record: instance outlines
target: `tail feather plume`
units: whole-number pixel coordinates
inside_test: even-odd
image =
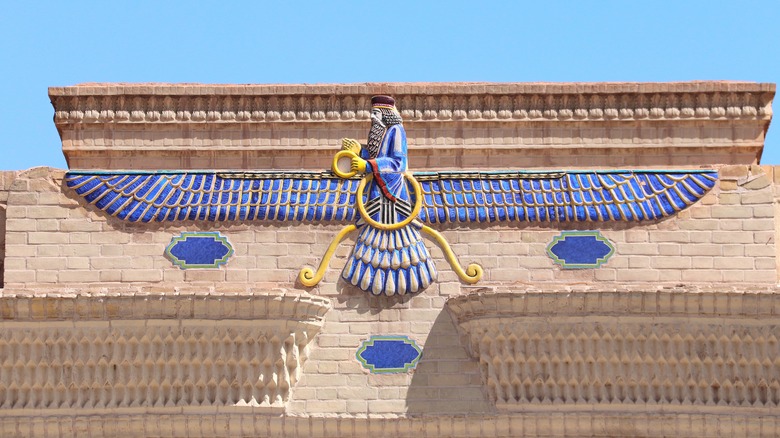
[[[417,229],[412,225],[395,230],[387,231],[364,225],[359,235],[354,249],[342,272],[342,277],[352,284],[375,295],[401,295],[418,292],[426,288],[436,280],[437,271]]]

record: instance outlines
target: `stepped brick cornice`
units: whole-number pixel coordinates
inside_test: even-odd
[[[387,83],[321,85],[233,85],[165,84],[84,84],[66,87],[53,87],[48,90],[55,109],[55,124],[87,123],[169,123],[322,122],[365,120],[368,116],[370,97],[374,94],[392,94],[407,121],[496,120],[541,121],[628,120],[707,120],[730,119],[767,120],[771,117],[771,102],[775,92],[775,84],[739,82],[683,82],[673,83]]]
[[[462,168],[493,168],[650,167],[749,164],[759,161],[771,116],[775,85],[743,82],[685,82],[675,83],[385,83],[313,85],[96,84],[49,88],[56,124],[70,169],[327,169],[342,137],[361,138],[369,119],[370,99],[375,94],[392,94],[403,117],[410,146],[410,156],[418,170],[448,169],[457,161]]]
[[[133,292],[116,289],[109,294],[104,291],[52,292],[30,294],[29,290],[6,290],[0,300],[2,332],[0,336],[0,350],[14,353],[3,357],[4,378],[0,380],[0,404],[6,413],[45,412],[49,415],[66,415],[76,409],[81,413],[128,413],[144,407],[168,409],[188,404],[203,409],[253,408],[258,412],[282,412],[291,390],[300,379],[311,341],[321,329],[325,313],[330,309],[330,300],[306,294],[270,293],[220,293],[211,291],[176,295],[138,290]]]
[[[780,384],[776,378],[780,368],[774,322],[780,305],[775,287],[759,286],[736,292],[725,289],[700,290],[685,287],[624,291],[574,291],[511,293],[477,292],[448,300],[447,307],[457,323],[471,355],[478,360],[489,397],[498,410],[536,410],[551,403],[572,408],[585,406],[593,410],[614,410],[617,402],[623,410],[630,406],[675,405],[677,413],[696,405],[695,410],[716,412],[721,406],[748,407],[769,414],[780,404]]]
[[[323,324],[325,314],[331,307],[329,299],[318,296],[280,291],[253,291],[248,289],[232,288],[230,292],[220,292],[205,288],[189,289],[157,288],[156,292],[143,288],[113,287],[110,292],[102,288],[84,288],[77,290],[52,290],[48,288],[28,289],[6,289],[0,297],[0,306],[3,310],[0,321],[6,323],[45,321],[80,321],[133,320],[153,317],[160,320],[182,320],[186,319],[203,320],[288,320],[318,328]]]

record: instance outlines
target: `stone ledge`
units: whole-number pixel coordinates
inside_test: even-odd
[[[222,292],[208,289],[184,289],[176,292],[151,288],[137,288],[52,291],[47,293],[40,290],[3,290],[0,299],[0,323],[59,321],[93,321],[145,319],[184,320],[190,319],[207,320],[236,319],[243,320],[268,319],[277,320],[289,319],[319,326],[323,323],[325,314],[332,307],[328,299],[304,293],[292,293],[284,291],[257,291],[249,288],[241,291]]]
[[[145,95],[231,95],[244,94],[248,95],[329,94],[378,94],[382,93],[433,94],[469,93],[476,94],[531,93],[561,94],[566,93],[665,93],[698,92],[775,92],[777,86],[772,83],[760,83],[744,81],[690,81],[686,82],[573,82],[569,83],[553,82],[506,83],[483,82],[432,82],[386,83],[320,84],[243,84],[153,83],[85,83],[69,86],[49,87],[49,95],[54,96],[77,96],[134,94]]]
[[[425,83],[302,85],[244,85],[142,84],[87,84],[68,87],[53,87],[48,90],[55,110],[55,123],[60,126],[77,123],[171,123],[319,122],[367,120],[371,94],[393,94],[406,121],[451,121],[466,120],[547,121],[705,120],[734,119],[769,120],[772,114],[771,105],[776,85],[742,82],[689,82],[685,83],[598,83],[579,84],[471,83]]]
[[[693,284],[676,286],[622,285],[596,285],[546,284],[543,289],[528,285],[486,287],[472,286],[461,286],[466,294],[448,299],[447,308],[458,324],[482,317],[556,316],[607,315],[612,316],[689,316],[774,317],[780,315],[780,287],[766,284],[718,285]]]
[[[496,437],[631,436],[659,437],[672,436],[706,437],[727,436],[774,437],[780,435],[780,415],[741,414],[730,409],[718,414],[684,414],[661,412],[620,413],[566,412],[551,408],[549,412],[491,416],[432,417],[303,417],[277,416],[207,410],[198,415],[149,413],[145,415],[4,416],[0,421],[0,433],[6,436],[124,436],[190,436],[195,437],[218,436],[232,437],[255,436],[281,436],[323,438],[328,437],[385,437],[406,438],[435,437],[469,437],[492,436]]]
[[[464,168],[605,166],[624,167],[688,166],[706,164],[751,164],[760,157],[766,131],[771,119],[775,85],[743,82],[691,82],[683,83],[592,83],[586,84],[504,83],[406,83],[295,85],[103,84],[89,84],[49,89],[66,160],[71,168],[90,169],[106,168],[319,169],[328,168],[342,137],[363,138],[368,128],[371,95],[383,93],[394,95],[405,122],[411,155],[417,163],[428,161],[427,168],[434,168],[439,158],[462,160]],[[474,153],[493,157],[481,165],[472,161]]]
[[[268,413],[282,414],[290,392],[302,375],[303,364],[308,356],[309,344],[321,328],[330,305],[329,300],[306,294],[293,294],[277,291],[261,293],[227,294],[213,291],[179,295],[140,291],[130,295],[57,293],[30,295],[5,292],[0,301],[0,403],[5,415],[61,415],[77,408],[85,414],[147,412],[156,409],[166,413],[186,413],[230,407]]]

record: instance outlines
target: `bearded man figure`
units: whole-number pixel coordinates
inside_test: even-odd
[[[367,144],[361,146],[356,140],[343,139],[342,148],[360,155],[352,158],[351,167],[354,172],[371,174],[370,182],[366,186],[367,199],[364,210],[373,223],[390,229],[381,229],[361,217],[356,223],[359,233],[355,247],[342,273],[342,278],[365,291],[377,295],[400,295],[421,291],[436,280],[437,272],[419,232],[422,226],[416,219],[401,227],[392,226],[407,221],[413,210],[408,186],[404,174],[407,170],[407,141],[400,114],[396,108],[394,98],[387,96],[374,96],[371,101],[372,105],[371,119],[372,123]]]

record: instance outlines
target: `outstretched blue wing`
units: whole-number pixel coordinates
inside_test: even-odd
[[[717,171],[568,171],[552,173],[507,172],[421,172],[413,174],[422,186],[423,206],[419,218],[422,222],[437,223],[512,221],[541,222],[593,222],[654,220],[673,215],[696,202],[713,187],[717,179]]]
[[[516,221],[540,222],[589,222],[654,220],[672,215],[697,201],[713,187],[717,179],[716,171],[612,171],[537,173],[512,171],[508,172],[419,172],[414,174],[422,188],[423,206],[418,219],[428,223]],[[285,220],[332,222],[350,222],[358,218],[354,207],[358,179],[339,179],[328,172],[219,172],[207,171],[159,172],[126,172],[72,171],[66,174],[65,183],[90,204],[115,217],[133,222],[156,222],[190,220],[214,221]]]
[[[90,204],[111,215],[132,222],[157,222],[191,220],[214,221],[281,220],[350,222],[356,218],[355,195],[359,180],[339,178],[329,173],[317,172],[254,172],[248,173],[226,172],[107,172],[71,171],[66,174],[65,183]]]

